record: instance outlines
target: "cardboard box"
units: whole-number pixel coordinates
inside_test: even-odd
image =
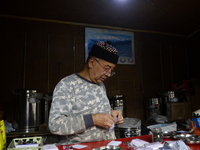
[[[191,119],[192,115],[191,107],[191,103],[189,102],[182,102],[180,103],[167,103],[167,117],[169,121],[173,121],[184,120]]]

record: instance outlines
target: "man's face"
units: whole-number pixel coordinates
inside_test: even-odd
[[[107,79],[107,78],[111,76],[111,73],[114,69],[116,65],[112,63],[106,61],[98,58],[92,58],[94,62],[94,65],[92,69],[90,79],[93,81],[91,82],[97,83],[95,84],[101,83]]]

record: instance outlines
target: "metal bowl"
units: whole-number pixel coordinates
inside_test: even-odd
[[[174,135],[176,135],[176,132],[173,131],[169,132],[171,131],[167,131],[163,132],[164,139],[165,138],[173,138]]]
[[[124,150],[124,148],[117,146],[103,146],[101,147],[91,149],[93,150]]]
[[[187,144],[200,144],[200,136],[199,136],[192,134],[181,134],[177,135],[174,135],[173,138],[178,140],[182,140]]]

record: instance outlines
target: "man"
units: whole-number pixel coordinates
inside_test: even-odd
[[[109,44],[105,42],[99,42],[93,46],[88,56],[87,62],[84,68],[81,72],[74,74],[68,76],[62,79],[56,86],[54,90],[52,103],[51,106],[49,118],[49,128],[52,133],[55,134],[61,135],[61,144],[71,144],[76,143],[98,141],[111,139],[115,139],[114,130],[109,130],[115,122],[118,124],[123,123],[122,112],[115,110],[111,110],[111,108],[106,93],[105,87],[103,83],[106,79],[114,74],[113,71],[117,63],[118,59],[117,50]]]

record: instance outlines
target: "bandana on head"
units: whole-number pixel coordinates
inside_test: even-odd
[[[118,57],[118,52],[109,42],[105,42],[101,41],[96,44],[94,44],[90,52],[89,51],[89,56],[94,56],[96,57],[112,63],[114,64],[118,64],[117,63],[119,56]]]

